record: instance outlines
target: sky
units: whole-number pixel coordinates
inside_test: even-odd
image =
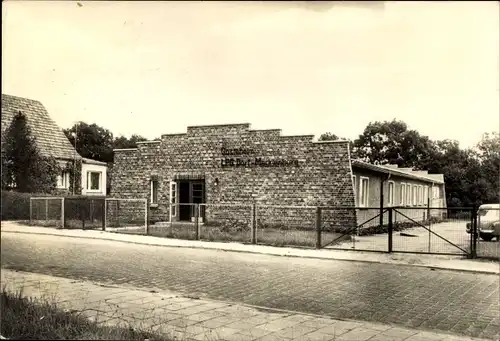
[[[61,128],[68,128],[78,121],[97,124],[110,130],[115,136],[139,134],[151,139],[164,134],[185,132],[188,125],[250,123],[252,129],[282,129],[283,135],[321,134],[327,131],[354,140],[370,122],[397,119],[433,139],[451,139],[460,141],[461,147],[469,147],[478,142],[484,132],[500,131],[499,53],[499,2],[354,2],[347,4],[332,2],[131,2],[7,1],[2,2],[2,93],[40,100]]]

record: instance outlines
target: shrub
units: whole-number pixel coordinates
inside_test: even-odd
[[[1,191],[1,220],[29,220],[30,204],[30,197],[34,195],[27,193],[23,193],[7,191]]]

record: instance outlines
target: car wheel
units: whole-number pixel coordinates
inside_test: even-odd
[[[483,241],[487,241],[487,242],[492,240],[493,238],[493,236],[491,235],[486,235],[482,234],[480,235],[481,239],[485,240]]]

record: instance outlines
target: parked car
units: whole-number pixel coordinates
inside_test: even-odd
[[[480,238],[486,241],[490,241],[496,237],[497,241],[500,241],[500,204],[486,204],[480,206],[477,213],[478,217],[477,226],[477,231]],[[472,227],[472,223],[467,223],[466,228],[467,233],[471,233]]]

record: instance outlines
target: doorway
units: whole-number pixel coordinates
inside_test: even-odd
[[[205,202],[205,187],[204,180],[183,180],[178,182],[179,194],[179,217],[178,217],[180,221],[193,221],[195,217],[195,213],[194,204],[201,204]],[[199,215],[203,218],[203,213]]]

